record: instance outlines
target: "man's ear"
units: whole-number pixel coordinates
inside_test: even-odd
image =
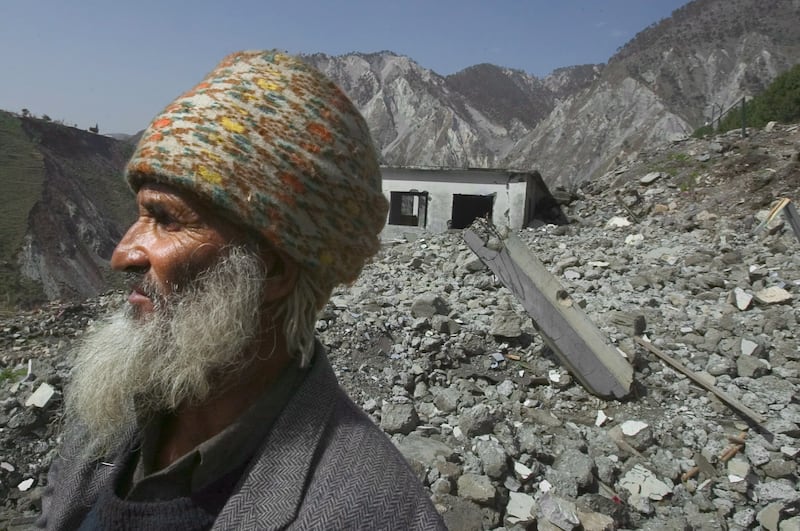
[[[262,257],[267,267],[267,275],[265,286],[264,300],[268,303],[273,303],[286,297],[294,288],[297,282],[299,271],[299,266],[284,252],[274,249],[269,249],[264,252]]]

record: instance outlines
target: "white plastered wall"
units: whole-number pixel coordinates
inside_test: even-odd
[[[434,233],[446,231],[448,227],[448,221],[452,219],[453,194],[493,196],[492,220],[495,225],[521,229],[524,223],[527,181],[503,171],[481,170],[417,170],[401,168],[383,168],[383,192],[388,202],[392,192],[427,192],[428,196],[426,226],[422,228],[399,225],[387,225],[384,231],[384,237],[393,237],[408,233],[429,231]]]

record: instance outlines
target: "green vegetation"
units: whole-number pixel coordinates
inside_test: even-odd
[[[41,195],[44,178],[44,165],[43,158],[36,146],[23,131],[20,120],[9,113],[0,112],[0,208],[3,213],[0,219],[0,308],[16,306],[20,299],[20,291],[25,292],[25,296],[41,296],[41,289],[31,282],[20,282],[18,275],[17,255],[22,248],[29,212]]]
[[[767,87],[765,91],[749,101],[745,102],[746,127],[762,127],[771,121],[783,123],[789,123],[800,121],[800,63],[778,77]],[[741,104],[730,109],[720,122],[717,132],[725,132],[742,127],[742,121]],[[696,137],[701,137],[714,132],[711,124],[698,129],[692,134]]]
[[[0,385],[7,383],[13,384],[19,380],[27,374],[27,370],[23,368],[15,369],[17,370],[7,367],[0,370]]]

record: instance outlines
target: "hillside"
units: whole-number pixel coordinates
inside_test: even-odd
[[[781,217],[760,232],[753,232],[777,197],[800,197],[800,124],[749,130],[745,140],[734,132],[703,139],[689,139],[646,151],[597,180],[584,183],[562,207],[571,224],[524,229],[517,233],[601,330],[602,336],[628,353],[635,370],[635,391],[626,401],[602,400],[589,394],[556,359],[517,300],[469,251],[459,230],[385,247],[352,286],[338,288],[322,313],[316,331],[344,388],[406,455],[453,531],[489,529],[593,529],[758,529],[796,529],[799,498],[797,487],[800,430],[798,324],[800,320],[800,241]],[[70,377],[71,351],[81,333],[125,300],[126,294],[118,290],[77,304],[50,304],[40,310],[0,319],[0,344],[8,353],[0,361],[0,476],[0,528],[24,529],[38,513],[49,461],[56,451],[61,390]],[[620,312],[640,317],[654,345],[764,417],[763,426],[756,425],[634,343],[629,325],[613,318]],[[56,392],[42,407],[27,404],[28,397],[46,383]],[[746,437],[729,462],[720,457],[743,432]]]
[[[133,216],[132,195],[121,178],[122,167],[133,150],[130,145],[110,138],[35,118],[23,118],[7,112],[0,112],[0,198],[4,213],[0,227],[0,308],[27,306],[54,298],[80,299],[97,294],[107,287],[107,263],[114,246]]]

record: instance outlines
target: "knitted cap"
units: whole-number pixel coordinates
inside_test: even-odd
[[[227,56],[198,86],[174,100],[146,129],[126,169],[126,178],[135,192],[145,182],[163,183],[190,191],[222,210],[224,214],[261,233],[268,241],[307,268],[317,269],[318,278],[332,285],[355,280],[363,264],[379,247],[378,235],[384,224],[388,206],[382,192],[378,161],[366,123],[352,103],[339,88],[318,71],[297,58],[273,51],[244,51]]]

